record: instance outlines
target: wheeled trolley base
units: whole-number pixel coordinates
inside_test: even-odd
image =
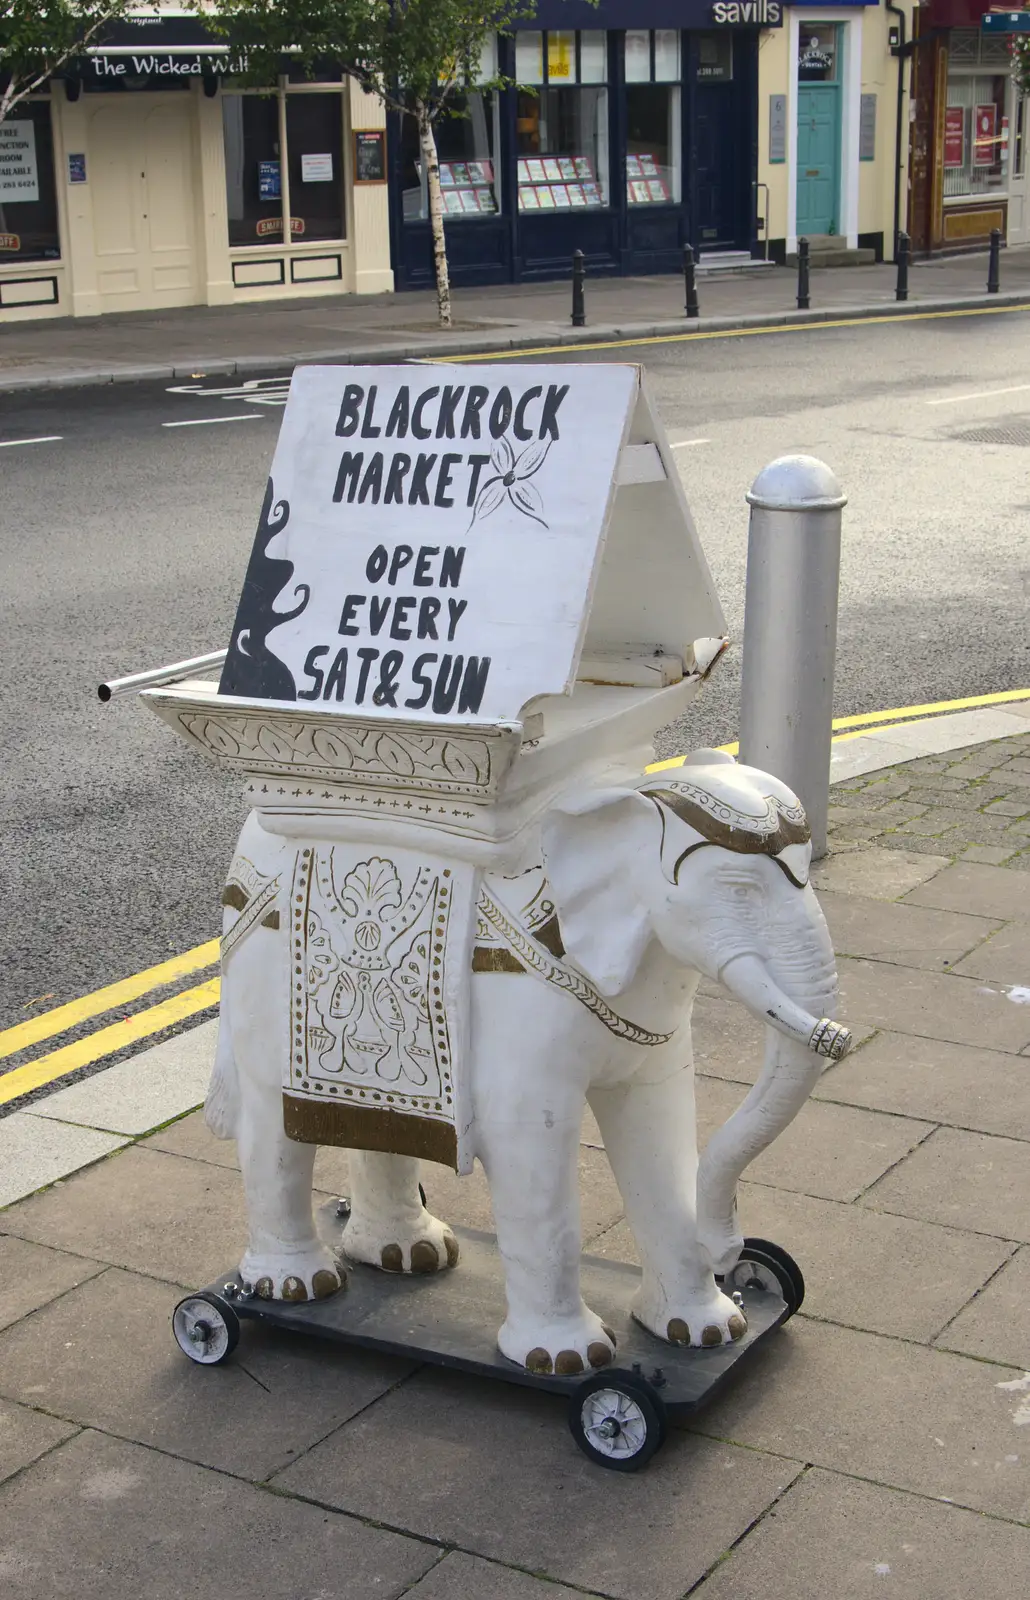
[[[583,1452],[598,1464],[618,1470],[636,1470],[645,1464],[664,1441],[668,1419],[689,1416],[717,1396],[740,1364],[799,1307],[805,1290],[799,1269],[785,1252],[765,1241],[747,1239],[742,1257],[722,1287],[740,1297],[749,1327],[741,1340],[709,1350],[675,1346],[658,1339],[630,1318],[629,1308],[640,1277],[639,1268],[587,1255],[580,1264],[584,1300],[616,1334],[618,1364],[571,1376],[538,1376],[510,1363],[495,1346],[496,1331],[506,1314],[502,1265],[493,1234],[454,1227],[461,1248],[458,1268],[428,1275],[392,1274],[360,1264],[350,1264],[347,1288],[325,1300],[300,1304],[265,1300],[246,1293],[236,1272],[181,1302],[173,1312],[173,1331],[182,1351],[199,1364],[216,1364],[231,1355],[246,1320],[568,1396],[570,1429]],[[333,1214],[338,1245],[345,1256],[345,1229]]]

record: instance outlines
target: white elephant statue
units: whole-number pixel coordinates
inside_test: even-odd
[[[796,1116],[825,1065],[850,1049],[850,1034],[834,1022],[838,983],[829,933],[808,877],[811,849],[807,820],[795,795],[780,781],[713,751],[701,751],[682,766],[625,787],[565,794],[540,823],[538,867],[513,877],[482,874],[472,977],[469,1058],[474,1147],[489,1182],[507,1293],[507,1315],[497,1339],[504,1356],[536,1373],[575,1373],[611,1361],[615,1338],[581,1298],[577,1151],[585,1104],[595,1113],[638,1249],[643,1272],[632,1312],[656,1337],[679,1345],[714,1346],[743,1336],[745,1316],[715,1281],[733,1265],[741,1246],[734,1195],[741,1171]],[[344,1268],[317,1235],[312,1214],[313,1145],[291,1141],[283,1130],[282,1063],[289,1050],[290,937],[266,885],[286,882],[301,842],[267,832],[252,813],[243,830],[229,883],[224,927],[233,950],[224,964],[221,1028],[206,1117],[216,1135],[237,1138],[249,1215],[249,1243],[239,1271],[259,1296],[297,1300],[324,1297],[342,1287]],[[421,1202],[417,1159],[365,1151],[351,1153],[351,1212],[344,1242],[348,1258],[396,1271],[425,1272],[456,1265],[455,1236]],[[701,976],[721,982],[766,1028],[765,1064],[753,1089],[698,1158],[690,1028],[692,1001]]]

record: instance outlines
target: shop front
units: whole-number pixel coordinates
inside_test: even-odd
[[[77,315],[393,289],[388,226],[385,117],[382,106],[349,81],[299,82],[287,73],[270,93],[247,90],[234,78],[230,50],[210,40],[193,17],[165,15],[141,16],[119,26],[0,125],[0,320]]]
[[[994,227],[1000,229],[1009,244],[1030,241],[1026,163],[1027,107],[1011,76],[1009,34],[983,27],[987,5],[981,0],[933,0],[919,13],[914,65],[917,111],[912,130],[912,184],[909,225],[914,249],[925,254],[984,248]]]
[[[592,273],[630,274],[679,270],[684,242],[703,252],[751,252],[755,239],[756,113],[759,29],[779,25],[783,10],[775,0],[641,0],[600,0],[598,6],[542,0],[536,18],[492,44],[480,66],[482,83],[501,73],[518,85],[498,94],[469,87],[462,117],[446,118],[437,126],[450,272],[455,283],[476,284],[551,278],[569,273],[573,250],[582,250]],[[427,287],[433,279],[427,188],[413,121],[395,118],[390,129],[392,250],[397,287]]]

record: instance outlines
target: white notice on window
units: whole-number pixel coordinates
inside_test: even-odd
[[[0,122],[0,202],[35,202],[39,200],[39,188],[34,123],[30,120]]]
[[[301,178],[303,183],[310,183],[332,181],[333,177],[333,158],[331,153],[322,153],[308,154],[301,154]]]

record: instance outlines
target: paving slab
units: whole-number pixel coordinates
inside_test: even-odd
[[[0,1331],[23,1317],[104,1270],[103,1264],[30,1243],[11,1236],[0,1236]]]
[[[802,1312],[740,1372],[740,1380],[696,1419],[694,1431],[853,1475],[1019,1521],[1030,1519],[1030,1459],[1025,1430],[1012,1420],[1027,1396],[998,1386],[1020,1378],[1011,1368],[805,1318]]]
[[[381,1396],[413,1370],[413,1363],[274,1332],[245,1323],[236,1355],[222,1366],[206,1367],[190,1362],[175,1345],[170,1326],[171,1312],[183,1293],[180,1288],[116,1269],[111,1269],[0,1335],[0,1393],[102,1431],[150,1445],[184,1459],[259,1482],[290,1463],[314,1443]],[[121,1359],[105,1359],[115,1322]]]
[[[18,1473],[78,1431],[74,1424],[4,1400],[0,1400],[0,1483]],[[0,1534],[0,1580],[5,1576],[3,1538]]]
[[[190,1287],[202,1286],[240,1259],[246,1236],[242,1188],[238,1175],[219,1167],[137,1147],[124,1151],[116,1163],[104,1163],[69,1179],[62,1187],[28,1199],[2,1216],[2,1226],[10,1234]]]
[[[902,1033],[1018,1053],[1030,1042],[1030,1006],[1014,1002],[1006,990],[991,987],[976,979],[845,957],[838,960],[842,1016],[857,1017],[876,1027]],[[979,871],[1003,869],[975,868]]]
[[[862,1197],[862,1205],[1021,1242],[1030,1242],[1030,1142],[941,1127],[921,1146],[884,1177]]]
[[[1004,1362],[1030,1369],[1030,1319],[1026,1313],[1030,1303],[1030,1249],[1024,1248],[1017,1252],[938,1337],[935,1342],[939,1347],[962,1352],[983,1359]]]
[[[123,1147],[128,1140],[108,1133],[56,1123],[47,1123],[24,1112],[15,1112],[0,1120],[0,1208],[10,1205]],[[7,1228],[7,1219],[3,1217],[0,1226]]]
[[[1005,1136],[1030,1139],[1030,1062],[1026,1057],[884,1030],[824,1074],[815,1088],[814,1097],[898,1113],[902,1115]]]
[[[245,1591],[269,1600],[398,1600],[439,1557],[428,1545],[296,1501],[142,1447],[86,1431],[0,1489],[0,1524],[6,1529],[2,1551],[5,1600],[181,1600]]]
[[[918,886],[925,883],[949,865],[950,858],[874,846],[867,849],[839,854],[833,852],[812,868],[811,881],[820,897],[824,890],[849,895],[857,895],[880,900],[897,900]]]
[[[837,955],[865,958],[939,972],[946,967],[951,967],[980,946],[1000,926],[996,920],[894,902],[886,902],[823,890],[819,896]]]
[[[673,1436],[643,1474],[618,1474],[597,1469],[577,1450],[567,1427],[564,1399],[427,1368],[274,1478],[274,1485],[546,1577],[624,1600],[677,1600],[795,1477],[799,1465],[757,1452],[740,1451],[720,1442]]]
[[[950,865],[927,881],[909,891],[905,897],[906,903],[957,911],[1007,921],[1030,916],[1030,894],[1025,876],[1007,867],[960,861]]]
[[[581,1589],[575,1590],[461,1552],[451,1551],[409,1592],[413,1600],[600,1600]]]
[[[872,1600],[969,1600],[996,1600],[1022,1592],[1030,1565],[1030,1529],[879,1486],[814,1469],[805,1475],[695,1592],[696,1600]]]
[[[999,984],[1013,986],[1026,986],[1027,1000],[1030,1001],[1030,920],[1008,923],[962,960],[954,969],[958,974],[977,977]],[[1025,914],[1030,919],[1030,893],[1028,893]]]
[[[204,1102],[213,1063],[218,1022],[211,1019],[64,1090],[59,1090],[30,1106],[27,1115],[137,1136],[148,1133]]]
[[[1013,1245],[911,1219],[791,1193],[752,1182],[742,1182],[737,1196],[744,1235],[772,1240],[787,1249],[801,1267],[806,1282],[805,1315],[925,1343],[930,1341],[1012,1255]],[[622,1220],[590,1248],[593,1253],[613,1259],[639,1263],[629,1224]]]
[[[847,1106],[809,1100],[793,1123],[748,1168],[749,1177],[755,1182],[833,1200],[853,1201],[890,1167],[915,1148],[931,1129],[926,1123]],[[722,1124],[743,1100],[744,1088],[723,1080],[697,1078],[699,1141],[703,1144],[714,1129]]]

